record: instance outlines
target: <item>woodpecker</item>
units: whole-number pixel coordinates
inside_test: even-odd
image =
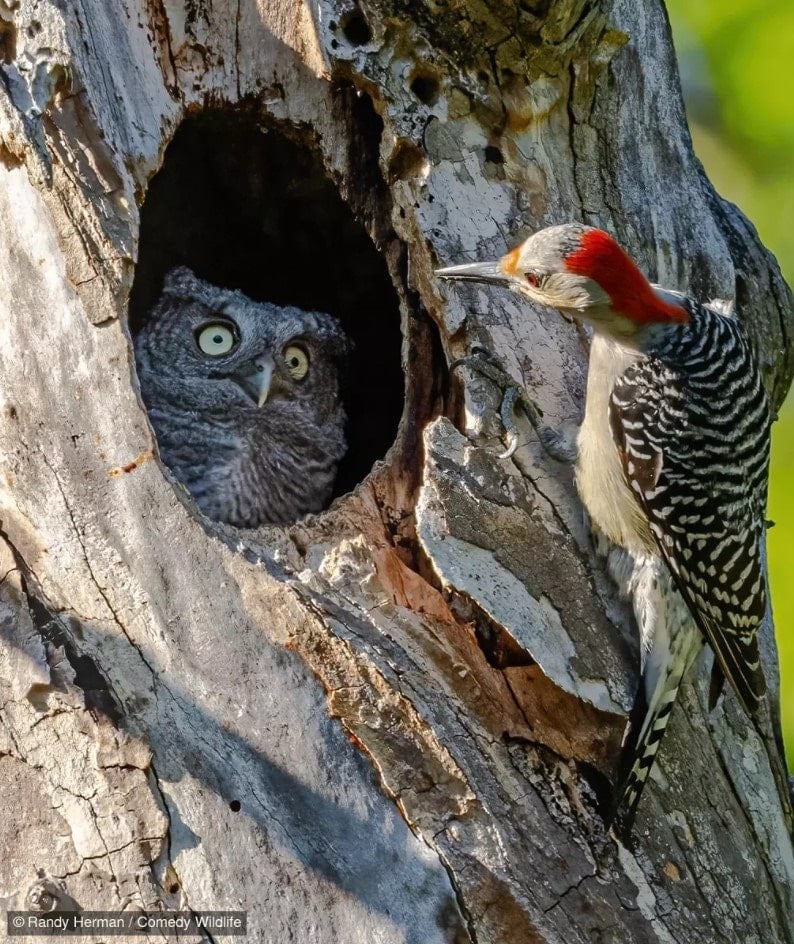
[[[533,301],[558,310],[593,329],[584,418],[572,450],[559,449],[559,440],[539,425],[537,410],[523,393],[518,396],[546,446],[557,444],[556,458],[574,458],[576,487],[595,529],[634,560],[631,590],[641,638],[643,676],[612,815],[621,836],[628,834],[685,673],[707,640],[715,655],[712,702],[726,677],[757,730],[766,687],[759,656],[758,631],[766,613],[766,588],[762,561],[770,442],[771,415],[756,358],[743,329],[725,304],[703,303],[651,284],[626,252],[605,231],[580,224],[565,224],[540,230],[499,260],[441,268],[435,274],[446,279],[471,280],[503,286]]]

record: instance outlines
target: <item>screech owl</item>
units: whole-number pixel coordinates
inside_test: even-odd
[[[238,291],[223,289],[198,278],[185,266],[170,271],[147,323],[135,338],[135,355],[142,396],[157,437],[161,457],[207,517],[241,527],[289,523],[325,507],[333,487],[339,461],[345,452],[344,415],[339,388],[349,343],[337,321],[328,314],[255,302]]]

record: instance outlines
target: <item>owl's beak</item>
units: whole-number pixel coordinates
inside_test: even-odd
[[[244,369],[233,376],[235,380],[257,405],[258,408],[262,408],[269,396],[274,368],[274,362],[271,355],[262,355],[247,364]]]
[[[267,400],[269,394],[274,365],[272,357],[267,356],[258,358],[254,361],[256,368],[256,374],[252,377],[254,385],[257,392],[257,406],[261,409]]]

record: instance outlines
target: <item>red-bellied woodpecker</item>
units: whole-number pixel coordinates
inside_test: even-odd
[[[756,360],[742,328],[723,304],[700,304],[680,294],[652,286],[624,250],[606,232],[576,223],[542,229],[496,262],[468,264],[437,270],[439,277],[495,283],[570,315],[594,328],[584,419],[570,457],[550,429],[539,426],[537,414],[524,394],[520,398],[548,450],[561,458],[575,458],[577,488],[594,526],[612,542],[630,553],[635,561],[633,599],[642,640],[644,706],[632,735],[617,798],[623,833],[629,830],[684,676],[706,639],[715,653],[714,700],[724,673],[756,727],[766,687],[760,663],[757,633],[766,613],[766,592],[762,561],[770,436],[770,412]]]

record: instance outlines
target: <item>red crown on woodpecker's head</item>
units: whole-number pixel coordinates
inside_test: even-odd
[[[638,325],[675,322],[684,323],[690,320],[689,314],[683,306],[665,300],[658,295],[632,259],[608,233],[599,229],[587,229],[579,236],[579,246],[564,257],[564,264],[567,271],[589,278],[598,284],[610,298],[615,311],[629,318]]]

